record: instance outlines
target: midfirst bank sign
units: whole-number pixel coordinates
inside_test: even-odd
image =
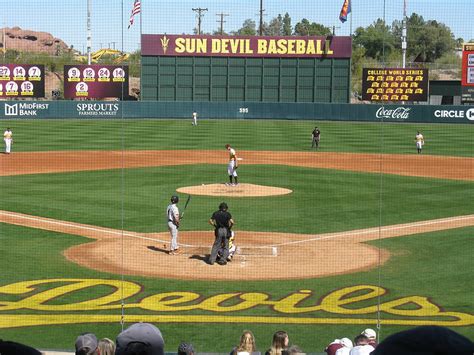
[[[27,116],[38,116],[38,111],[47,111],[49,108],[49,103],[25,102],[15,103],[11,104],[5,103],[4,108],[4,112],[5,116],[18,116],[22,117]]]

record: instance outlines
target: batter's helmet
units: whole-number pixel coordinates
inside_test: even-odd
[[[177,195],[173,195],[171,198],[171,202],[174,203],[178,203],[179,201],[179,197]]]
[[[228,205],[224,202],[222,202],[219,206],[219,210],[222,211],[226,211],[228,209]]]

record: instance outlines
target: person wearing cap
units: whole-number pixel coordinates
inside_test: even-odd
[[[115,355],[133,355],[137,354],[164,355],[164,341],[161,333],[159,329],[150,323],[135,323],[120,333],[116,339],[116,350]]]
[[[209,221],[209,222],[215,229],[214,233],[215,235],[215,240],[211,252],[209,259],[209,264],[212,265],[216,262],[218,252],[221,251],[222,255],[218,262],[221,266],[227,264],[227,259],[229,255],[229,239],[231,235],[231,229],[234,223],[232,216],[228,211],[228,206],[224,201],[219,205],[219,209],[213,213]]]
[[[355,346],[350,350],[349,354],[352,355],[368,355],[373,351],[376,349],[373,346],[369,345],[369,340],[367,336],[361,334],[357,336],[356,336],[354,340],[354,342]]]
[[[96,336],[92,333],[84,333],[82,334],[76,338],[75,347],[75,355],[99,355],[98,346],[98,341]]]
[[[368,344],[374,347],[374,349],[377,345],[377,339],[376,341],[377,336],[375,330],[371,329],[372,328],[368,328],[361,332],[361,334],[366,336],[369,340]]]
[[[170,233],[171,239],[169,255],[175,255],[179,253],[178,238],[178,231],[180,224],[180,217],[179,210],[177,204],[179,201],[179,197],[174,194],[171,198],[170,203],[167,208],[167,213],[166,211],[168,229]]]
[[[184,342],[181,342],[178,348],[177,354],[180,355],[194,355],[195,351],[192,344]]]
[[[340,344],[343,346],[337,350],[336,349],[335,355],[349,355],[351,350],[353,346],[353,344],[351,340],[347,338],[341,338],[340,340]]]

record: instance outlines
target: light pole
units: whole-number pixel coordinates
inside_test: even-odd
[[[91,11],[90,13],[91,5],[91,0],[87,0],[87,51],[88,65],[92,64],[91,63],[91,52],[92,38],[91,40],[92,35],[91,30]]]
[[[402,67],[405,68],[406,66],[406,61],[407,41],[407,25],[406,6],[406,0],[404,0],[403,18],[402,25],[402,37],[401,35],[402,43]]]

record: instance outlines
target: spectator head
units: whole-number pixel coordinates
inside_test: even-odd
[[[159,329],[153,325],[148,323],[136,323],[127,328],[118,335],[116,341],[116,355],[164,355],[164,341],[161,333]]]
[[[278,331],[273,335],[272,348],[279,349],[285,349],[287,348],[289,343],[289,339],[288,334],[284,331]]]
[[[240,343],[237,349],[240,352],[250,352],[248,353],[256,352],[256,347],[255,338],[252,332],[248,330],[245,330],[242,334],[240,339]]]
[[[369,340],[376,340],[376,334],[375,330],[371,329],[372,328],[368,328],[361,332],[361,335],[365,335]]]
[[[351,348],[353,347],[353,345],[352,341],[348,338],[341,338],[340,340],[340,344],[344,346],[344,347]]]
[[[97,355],[98,344],[97,337],[92,333],[84,333],[82,334],[76,338],[75,347],[75,354],[78,355]]]
[[[298,346],[297,345],[293,345],[289,347],[287,348],[289,349],[282,351],[282,355],[301,355],[305,354],[302,349]]]
[[[446,355],[450,354],[465,355],[470,355],[474,354],[474,343],[467,338],[445,327],[433,326],[422,326],[416,328],[393,334],[382,341],[372,353],[374,355],[396,355],[394,354],[413,355],[421,354],[426,355]]]
[[[360,334],[354,338],[354,342],[355,346],[366,345],[368,345],[369,341],[369,339],[366,335]]]
[[[98,343],[98,347],[100,355],[114,355],[116,347],[114,342],[111,339],[107,338],[102,338],[104,339],[100,339]]]
[[[14,342],[10,341],[6,341],[0,340],[0,354],[5,355],[41,355],[41,352],[29,346]]]
[[[178,355],[192,355],[196,352],[195,351],[192,344],[184,342],[181,342],[178,348]]]

